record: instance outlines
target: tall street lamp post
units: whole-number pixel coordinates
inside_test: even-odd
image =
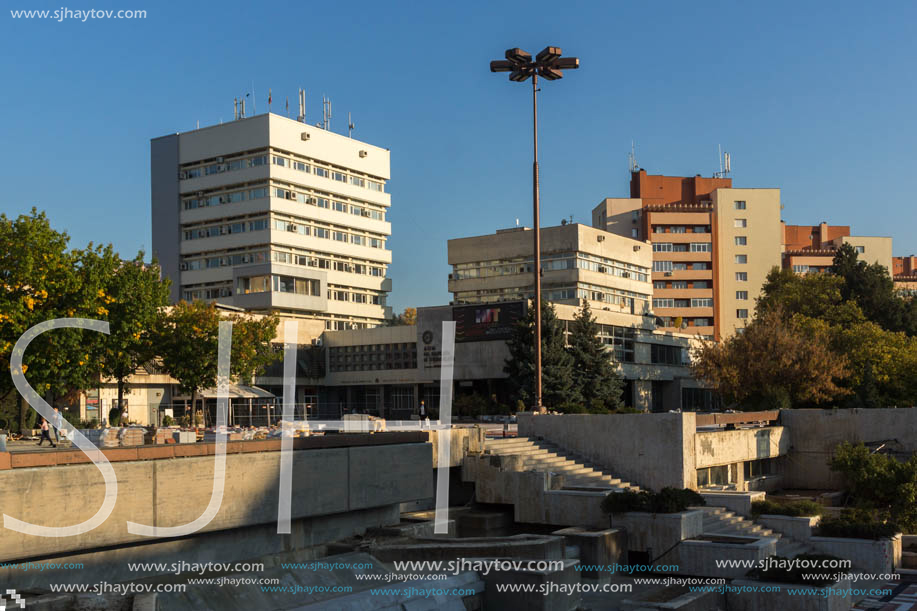
[[[564,69],[578,69],[580,59],[572,57],[561,57],[563,51],[558,47],[545,47],[533,60],[530,54],[518,48],[508,49],[505,53],[505,60],[495,60],[490,63],[490,72],[510,72],[509,79],[515,82],[523,82],[532,77],[533,90],[533,138],[534,150],[533,173],[534,259],[535,353],[535,411],[544,411],[542,404],[542,353],[541,330],[541,274],[538,143],[537,103],[538,75],[549,81],[562,78]]]

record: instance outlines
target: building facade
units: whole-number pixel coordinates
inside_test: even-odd
[[[784,269],[791,269],[797,273],[821,272],[830,269],[837,250],[844,244],[851,244],[858,254],[858,258],[870,263],[877,263],[887,268],[892,274],[892,237],[850,236],[850,226],[831,226],[823,222],[814,226],[783,225],[783,233],[782,244],[783,248],[782,263]]]
[[[391,312],[385,301],[392,284],[386,276],[392,256],[386,245],[392,229],[386,218],[392,200],[384,185],[390,177],[390,151],[277,115],[267,114],[155,139],[151,143],[151,178],[153,253],[172,282],[172,301],[202,299],[255,311],[323,320],[328,330],[378,326]]]
[[[912,255],[905,257],[893,257],[892,264],[892,272],[895,288],[902,296],[917,296],[917,256]]]
[[[744,328],[753,315],[755,301],[770,269],[781,264],[780,189],[735,189],[730,178],[679,177],[648,174],[642,169],[631,174],[631,198],[607,198],[592,210],[593,226],[618,235],[652,242],[652,310],[663,322],[664,329],[720,340]]]
[[[649,244],[639,240],[624,238],[582,224],[567,224],[541,229],[542,293],[544,299],[555,303],[578,305],[586,298],[594,310],[622,312],[637,316],[649,315],[651,310],[652,286],[650,280],[652,255]],[[524,227],[498,231],[494,234],[448,240],[448,262],[452,267],[448,285],[455,304],[475,304],[530,299],[534,297],[532,229]]]

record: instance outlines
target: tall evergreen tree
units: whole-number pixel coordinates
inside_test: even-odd
[[[600,328],[591,312],[588,301],[583,299],[583,306],[575,317],[571,327],[570,350],[574,363],[573,373],[575,386],[579,391],[587,408],[594,411],[616,410],[623,407],[622,396],[623,384],[615,369],[612,352],[606,349],[598,335]]]
[[[574,369],[573,358],[565,346],[564,329],[552,305],[542,301],[542,402],[545,407],[552,409],[579,411],[582,398],[574,382]],[[534,307],[529,307],[525,316],[517,324],[513,334],[508,343],[510,357],[505,361],[504,371],[508,376],[516,397],[528,405],[534,405],[535,396],[534,387]]]

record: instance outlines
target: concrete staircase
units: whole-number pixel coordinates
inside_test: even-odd
[[[522,456],[525,470],[558,473],[564,476],[564,489],[609,490],[622,490],[640,491],[639,487],[616,477],[605,469],[549,442],[525,437],[499,439],[487,439],[485,445],[485,454]]]
[[[814,552],[814,549],[796,540],[784,536],[780,533],[763,527],[724,508],[718,507],[703,506],[693,508],[704,510],[703,531],[705,535],[739,536],[746,537],[768,537],[777,539],[776,552],[777,557],[793,558],[800,554]]]

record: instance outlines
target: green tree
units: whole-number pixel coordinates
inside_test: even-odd
[[[800,275],[789,269],[782,269],[774,267],[768,274],[760,296],[756,303],[756,312],[761,313],[779,308],[786,316],[800,315],[825,321],[830,324],[848,325],[864,321],[865,317],[856,303],[843,297],[844,280],[832,274],[815,273]]]
[[[166,370],[178,381],[181,392],[191,395],[192,411],[196,408],[197,397],[200,390],[216,387],[220,320],[229,320],[233,322],[233,333],[231,353],[231,379],[249,383],[256,374],[282,356],[281,352],[272,349],[270,342],[276,335],[277,319],[272,316],[256,319],[235,315],[222,316],[214,304],[201,301],[188,302],[182,301],[162,314],[155,340],[157,349]]]
[[[140,365],[156,356],[153,338],[155,327],[159,319],[159,310],[168,304],[169,294],[169,282],[160,280],[160,269],[157,263],[144,264],[142,251],[133,260],[121,262],[108,278],[105,289],[110,333],[103,343],[99,356],[103,375],[117,382],[118,406],[124,406],[123,396],[128,390],[127,381]]]
[[[545,407],[567,410],[581,410],[582,398],[573,382],[573,358],[566,348],[562,323],[557,319],[556,312],[550,303],[542,301],[542,402]],[[508,381],[514,392],[515,398],[523,400],[526,404],[533,405],[535,400],[534,379],[535,364],[534,351],[534,306],[528,308],[526,314],[516,325],[508,344],[510,355],[504,366],[504,372],[508,374]]]
[[[877,263],[870,264],[858,259],[858,254],[851,244],[843,244],[835,254],[831,272],[844,280],[841,290],[843,299],[856,302],[868,320],[872,321],[891,331],[902,331],[912,335],[917,334],[917,320],[914,316],[915,310],[913,302],[904,300],[895,292],[893,280],[887,268]]]
[[[838,355],[828,347],[828,338],[808,332],[796,319],[787,317],[778,307],[760,314],[742,332],[719,343],[705,342],[696,350],[692,367],[696,376],[712,385],[728,403],[738,404],[741,409],[767,409],[801,407],[823,404],[843,396],[848,392],[838,384],[849,375],[844,357]]]
[[[23,333],[36,324],[57,318],[78,318],[101,319],[107,314],[104,284],[111,263],[116,257],[110,247],[95,247],[91,244],[83,250],[68,250],[69,236],[52,228],[45,214],[33,208],[30,214],[11,219],[0,214],[0,370],[0,401],[15,391],[9,369],[13,346]],[[35,391],[53,402],[55,398],[88,388],[97,383],[100,370],[95,355],[105,336],[92,331],[70,328],[50,331],[35,337],[23,358],[23,372]],[[19,429],[27,427],[31,421],[31,414],[21,396],[16,394]]]
[[[587,407],[594,410],[605,411],[613,411],[623,407],[622,396],[623,384],[616,371],[612,356],[613,352],[606,349],[599,337],[599,326],[591,312],[588,300],[583,300],[582,309],[576,314],[570,330],[570,352],[573,358],[573,369],[574,383]]]
[[[869,514],[878,515],[879,520],[895,524],[906,532],[917,532],[917,456],[912,456],[906,461],[900,461],[891,456],[872,452],[862,443],[855,445],[845,441],[837,447],[830,463],[830,468],[843,476],[847,491],[851,495],[856,508]]]

